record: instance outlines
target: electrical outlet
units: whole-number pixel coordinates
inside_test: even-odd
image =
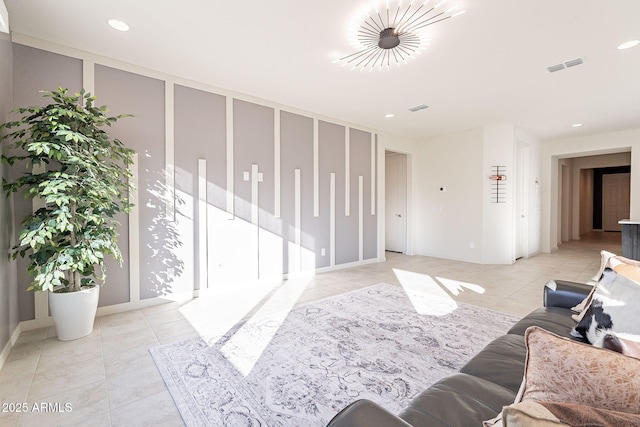
[[[321,248],[321,256],[325,256],[326,255],[326,251],[325,248]]]
[[[470,249],[474,249],[475,248],[475,244],[473,241],[469,243],[469,247]]]

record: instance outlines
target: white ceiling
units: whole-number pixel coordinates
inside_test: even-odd
[[[72,47],[379,130],[418,139],[500,123],[513,123],[541,140],[640,127],[640,46],[621,52],[615,46],[627,40],[640,38],[640,0],[447,0],[466,9],[465,14],[432,26],[432,42],[426,52],[405,66],[381,72],[354,72],[331,61],[354,51],[347,38],[351,23],[372,1],[360,0],[247,0],[133,0],[5,0],[13,32]],[[579,57],[586,58],[585,64],[550,75],[545,67]],[[108,27],[105,20],[114,17],[127,21],[132,30],[123,34]],[[407,108],[424,103],[431,108],[414,113]],[[577,129],[570,125],[577,122],[585,124]],[[391,120],[383,116],[388,113],[396,114]]]

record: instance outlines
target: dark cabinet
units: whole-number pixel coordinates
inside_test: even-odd
[[[625,220],[620,222],[622,225],[622,256],[636,260],[640,260],[640,223]]]

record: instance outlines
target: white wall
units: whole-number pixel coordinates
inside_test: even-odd
[[[631,200],[630,219],[638,221],[640,217],[640,185],[633,184],[640,182],[640,167],[634,167],[640,165],[640,129],[629,130],[555,140],[545,141],[542,146],[543,175],[542,188],[542,228],[541,243],[542,251],[549,252],[556,249],[560,230],[558,222],[559,212],[558,205],[559,187],[558,168],[558,160],[569,158],[631,151]]]
[[[484,127],[484,147],[481,179],[483,184],[482,199],[483,238],[482,257],[482,262],[489,264],[510,264],[515,262],[515,163],[515,127],[511,125],[492,125]],[[492,193],[495,187],[495,181],[489,180],[488,176],[492,175],[494,166],[506,167],[505,195],[502,202],[496,203]]]
[[[414,179],[415,249],[417,254],[482,263],[483,234],[482,217],[483,171],[482,165],[483,153],[483,129],[476,129],[470,131],[436,137],[423,142],[416,152]],[[440,192],[440,187],[445,187],[446,191]],[[469,248],[472,241],[475,247]]]
[[[508,124],[501,124],[433,138],[420,143],[416,150],[414,165],[414,236],[415,253],[422,255],[488,264],[512,264],[515,260],[515,163],[516,149],[518,142],[529,149],[528,193],[529,219],[528,256],[540,252],[540,232],[541,198],[540,188],[541,166],[539,141],[520,129]],[[491,165],[507,166],[507,197],[504,203],[491,203]],[[441,192],[439,187],[445,187],[447,191]]]

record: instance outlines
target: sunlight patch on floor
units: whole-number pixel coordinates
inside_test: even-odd
[[[458,308],[457,303],[435,279],[428,275],[397,269],[393,269],[393,271],[406,293],[417,313],[427,315],[431,315],[440,316],[452,313]]]
[[[191,324],[199,335],[207,337],[208,341],[215,342],[241,320],[273,290],[280,282],[270,284],[257,281],[249,283],[235,283],[231,285],[217,287],[202,291],[199,297],[192,300],[179,309],[182,314]]]
[[[436,277],[436,280],[440,282],[449,292],[456,296],[463,292],[467,289],[474,292],[478,294],[485,294],[485,288],[479,285],[471,283],[450,279],[440,277]]]
[[[272,339],[275,335],[291,310],[310,281],[310,277],[290,280],[281,286],[262,306],[225,344],[220,351],[235,366],[242,375],[247,376],[251,371]]]

